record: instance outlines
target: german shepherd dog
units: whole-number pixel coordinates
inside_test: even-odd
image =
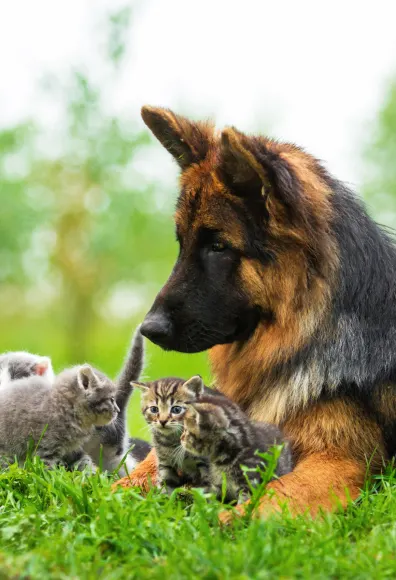
[[[316,159],[297,146],[258,136],[248,136],[231,127],[217,133],[211,123],[194,122],[165,109],[144,106],[141,113],[146,124],[181,167],[180,189],[175,218],[180,253],[171,275],[157,297],[142,326],[141,333],[163,348],[189,353],[208,350],[217,387],[241,406],[251,419],[277,424],[291,441],[296,461],[294,471],[269,484],[275,493],[263,497],[259,510],[262,515],[277,509],[286,501],[292,512],[330,510],[358,496],[367,472],[377,473],[396,449],[396,249],[388,235],[370,219],[359,199],[344,185],[332,177]],[[151,453],[130,476],[133,484],[155,474],[155,457]]]

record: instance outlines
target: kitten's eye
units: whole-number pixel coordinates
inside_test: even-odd
[[[226,244],[225,244],[221,242],[215,242],[211,244],[210,249],[213,252],[222,252],[226,250],[227,248]]]
[[[156,414],[160,411],[159,410],[158,406],[151,406],[149,409],[151,413]]]
[[[172,406],[171,409],[171,413],[175,415],[177,415],[181,414],[184,410],[184,408],[180,406]]]

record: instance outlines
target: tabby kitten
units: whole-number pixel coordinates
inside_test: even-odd
[[[118,472],[123,475],[127,475],[133,470],[137,463],[145,458],[151,449],[150,444],[142,440],[129,437],[127,429],[127,420],[126,411],[133,389],[133,382],[138,380],[142,372],[144,361],[144,340],[139,326],[134,335],[122,370],[116,382],[116,403],[119,409],[119,413],[113,422],[103,427],[97,427],[91,438],[84,444],[84,449],[98,466],[100,462],[104,471],[115,471],[125,457],[125,462]]]
[[[183,430],[183,423],[188,404],[199,396],[196,389],[198,385],[200,392],[204,387],[201,379],[198,383],[195,378],[186,382],[182,379],[176,378],[166,378],[146,383],[134,383],[142,392],[141,406],[143,415],[151,429],[158,462],[158,488],[166,488],[169,494],[176,488],[187,484],[205,488],[208,484],[208,462],[203,456],[199,458],[191,454],[181,446],[181,437]]]
[[[193,377],[190,381],[194,381],[197,400],[186,404],[188,409],[184,416],[184,430],[181,440],[181,444],[188,453],[198,458],[207,458],[209,462],[209,478],[211,490],[221,499],[224,473],[226,477],[227,490],[225,500],[230,501],[236,500],[245,501],[249,493],[249,487],[240,465],[255,469],[263,459],[256,455],[256,451],[265,452],[272,446],[276,444],[284,444],[275,472],[278,477],[292,471],[292,458],[289,444],[284,437],[281,431],[274,425],[250,421],[244,412],[234,403],[224,396],[220,397],[212,394],[205,393],[201,377]],[[248,473],[249,480],[254,485],[260,484],[260,474],[254,471]]]
[[[69,465],[72,459],[76,468],[88,466],[93,467],[91,458],[82,450],[82,446],[91,435],[95,426],[103,426],[116,418],[118,409],[115,399],[115,386],[106,376],[88,365],[84,365],[66,370],[59,374],[52,384],[45,378],[34,375],[13,381],[11,386],[0,389],[0,457],[8,463],[16,457],[20,462],[26,458],[29,443],[32,438],[37,453],[49,468],[61,463]]]
[[[10,382],[16,380],[34,375],[41,376],[47,379],[52,383],[54,379],[54,374],[50,358],[36,355],[22,351],[17,352],[8,352],[0,355],[0,389],[9,386]]]

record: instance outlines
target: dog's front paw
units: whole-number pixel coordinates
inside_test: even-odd
[[[246,504],[241,504],[232,509],[228,510],[221,511],[218,516],[219,522],[222,526],[230,525],[236,519],[242,517],[246,514]]]

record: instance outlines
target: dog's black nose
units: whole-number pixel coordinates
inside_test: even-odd
[[[151,313],[148,313],[141,326],[141,334],[154,343],[166,348],[168,345],[172,337],[172,325],[168,318],[164,313],[158,312]]]

